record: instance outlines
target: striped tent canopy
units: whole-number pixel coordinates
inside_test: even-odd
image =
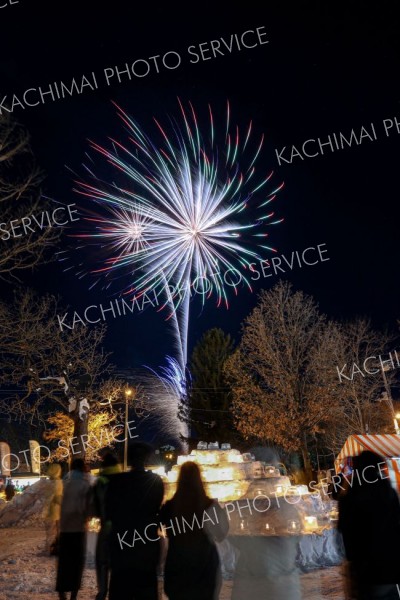
[[[394,487],[400,492],[400,435],[390,434],[382,434],[380,435],[353,435],[348,437],[343,447],[335,460],[335,469],[337,473],[341,470],[340,465],[345,462],[348,457],[358,456],[363,450],[369,450],[385,458],[389,471],[390,479]]]
[[[364,450],[369,450],[379,455],[386,457],[400,457],[400,436],[393,434],[383,434],[379,435],[353,435],[348,437],[335,462],[339,465],[346,457],[357,456]]]

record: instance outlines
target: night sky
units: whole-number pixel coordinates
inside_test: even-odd
[[[29,130],[36,159],[45,173],[44,194],[61,203],[82,205],[82,199],[72,191],[73,171],[80,171],[90,139],[103,144],[108,136],[121,136],[121,127],[111,100],[122,106],[143,128],[153,130],[152,116],[164,122],[178,111],[177,97],[193,103],[199,113],[206,114],[208,102],[221,117],[229,98],[234,122],[246,123],[252,118],[255,132],[266,136],[262,159],[264,172],[274,169],[274,183],[286,182],[274,203],[274,210],[285,222],[271,228],[269,242],[281,255],[326,243],[328,261],[286,272],[294,287],[315,296],[323,312],[336,319],[350,319],[357,315],[369,315],[376,326],[397,329],[399,293],[398,274],[400,247],[398,243],[399,163],[400,136],[394,124],[386,137],[382,120],[400,118],[398,65],[399,47],[397,2],[367,3],[362,2],[188,3],[142,3],[117,0],[107,3],[24,0],[1,9],[0,97],[22,97],[25,90],[62,81],[69,87],[72,79],[96,73],[98,89],[26,109],[16,106],[13,115]],[[108,321],[107,345],[118,367],[157,366],[171,350],[172,340],[162,315],[150,310]],[[279,277],[258,280],[253,293],[245,289],[231,299],[229,312],[211,299],[203,310],[199,301],[193,303],[190,330],[191,348],[206,329],[219,325],[239,340],[240,324],[256,303],[258,289],[272,287]],[[89,292],[90,279],[80,280],[56,262],[24,276],[24,285],[61,296],[64,303],[79,312],[90,304],[105,304],[112,298],[97,288]],[[265,26],[267,44],[232,52],[191,65],[187,48],[220,38]],[[285,159],[290,158],[292,145],[300,150],[304,141],[318,138],[324,143],[335,132],[349,138],[352,128],[359,140],[362,125],[371,133],[371,121],[375,127],[377,140],[362,139],[362,143],[304,160],[294,156],[292,163],[279,166],[275,150],[286,146]],[[105,84],[104,69],[174,50],[183,58],[177,70],[152,70],[146,77]],[[61,250],[76,243],[68,230],[61,241]],[[2,283],[3,293],[7,297],[12,286]],[[309,154],[318,146],[309,144]],[[90,251],[82,255],[89,261]]]

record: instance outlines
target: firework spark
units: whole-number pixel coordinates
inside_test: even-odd
[[[175,358],[167,356],[166,359],[167,366],[163,366],[159,368],[159,372],[147,367],[146,371],[139,373],[137,377],[142,391],[146,398],[146,404],[153,415],[153,420],[155,420],[164,433],[172,438],[182,446],[182,449],[186,449],[186,440],[189,435],[188,426],[178,419],[178,414],[181,403],[186,401],[187,387],[187,380],[188,376],[187,372],[183,371],[179,363]]]
[[[255,145],[251,144],[252,123],[241,133],[238,126],[231,127],[229,103],[223,141],[219,145],[212,112],[209,106],[207,135],[203,137],[198,124],[198,118],[190,102],[187,110],[179,100],[182,123],[172,120],[167,130],[155,119],[159,140],[154,142],[121,108],[117,107],[118,115],[125,125],[129,143],[123,143],[112,139],[108,149],[92,141],[91,148],[102,156],[127,179],[124,187],[106,184],[95,178],[95,185],[78,180],[76,191],[101,205],[110,215],[88,220],[95,223],[95,229],[79,235],[83,240],[100,243],[110,253],[102,265],[91,271],[96,274],[106,274],[113,277],[125,272],[130,274],[122,292],[129,294],[145,293],[154,288],[158,294],[168,286],[172,289],[174,305],[179,306],[191,288],[202,294],[204,301],[215,292],[218,306],[223,302],[228,306],[227,284],[224,277],[227,272],[240,274],[240,281],[250,289],[250,262],[261,259],[260,250],[277,251],[263,242],[268,235],[265,231],[266,226],[282,222],[265,209],[274,199],[282,184],[267,193],[263,190],[272,177],[273,172],[259,179],[255,166],[263,145],[263,135]],[[204,289],[206,279],[211,283]]]

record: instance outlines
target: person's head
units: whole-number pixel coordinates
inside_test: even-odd
[[[115,453],[111,451],[107,450],[102,456],[102,468],[112,467],[117,465],[119,462],[117,457]]]
[[[47,472],[47,476],[51,479],[60,479],[62,471],[61,465],[57,463],[53,463],[48,467]]]
[[[361,481],[361,485],[373,483],[377,483],[381,481],[388,481],[386,462],[383,457],[371,451],[363,451],[361,454],[353,458],[353,467],[358,473],[358,477]]]
[[[135,442],[130,444],[128,448],[128,464],[134,469],[138,469],[144,468],[146,462],[152,454],[154,450],[152,446],[144,442]]]
[[[204,490],[200,470],[197,464],[191,461],[187,461],[181,466],[178,478],[177,489],[181,488],[190,489],[194,489],[198,490],[200,486]]]
[[[179,506],[179,512],[183,512],[188,513],[201,511],[205,509],[209,499],[204,488],[200,470],[197,464],[191,461],[187,461],[181,466],[178,478],[176,492],[174,496],[175,503]]]
[[[80,458],[76,458],[72,460],[70,470],[73,471],[77,471],[83,473],[87,472],[86,471],[85,461]]]

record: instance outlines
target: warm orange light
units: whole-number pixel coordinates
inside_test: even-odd
[[[201,449],[192,450],[190,454],[177,456],[177,462],[167,474],[166,492],[169,499],[174,493],[181,465],[188,461],[193,461],[199,465],[207,494],[210,498],[217,498],[221,503],[247,497],[251,482],[260,482],[268,477],[264,470],[263,463],[253,460],[250,454],[242,455],[238,450],[230,449],[229,450],[213,448],[209,450]],[[281,485],[275,486],[275,493],[282,496],[290,487],[289,477],[282,477],[277,469],[273,468],[275,481]],[[301,491],[294,487],[296,494],[308,493],[308,486],[300,486]],[[269,473],[268,482],[272,484],[274,479]],[[258,493],[261,496],[264,490],[260,489]]]
[[[316,517],[314,516],[305,516],[304,519],[304,527],[305,531],[313,531],[318,528],[318,522]]]

